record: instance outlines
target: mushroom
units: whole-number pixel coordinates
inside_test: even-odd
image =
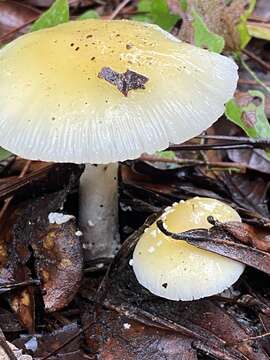
[[[132,265],[138,282],[154,294],[167,299],[187,301],[198,299],[220,293],[236,282],[244,270],[244,264],[220,255],[204,250],[198,248],[183,241],[175,241],[161,232],[157,227],[157,223],[155,221],[150,227],[146,229],[136,245],[133,256]],[[192,199],[178,203],[174,203],[173,206],[167,208],[160,218],[163,222],[164,227],[172,232],[178,233],[193,229],[203,228],[207,229],[211,227],[207,220],[207,216],[212,216],[216,219],[223,222],[232,221],[241,221],[240,217],[236,211],[228,205],[214,199],[196,197]]]
[[[186,44],[155,25],[123,20],[116,21],[91,19],[84,21],[74,21],[21,36],[0,50],[0,129],[0,145],[5,148],[27,159],[59,162],[88,163],[81,180],[80,191],[80,222],[84,237],[84,246],[87,253],[94,257],[113,255],[118,238],[118,161],[137,158],[144,152],[152,153],[166,148],[171,143],[181,143],[199,134],[210,126],[224,111],[224,104],[233,96],[238,79],[237,66],[230,58]]]

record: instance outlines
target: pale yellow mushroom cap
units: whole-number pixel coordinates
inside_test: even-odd
[[[163,234],[157,227],[156,221],[144,232],[136,246],[133,256],[133,261],[132,263],[135,274],[140,284],[156,295],[173,300],[180,300],[187,301],[201,298],[217,294],[228,288],[237,281],[244,270],[245,266],[243,264],[220,255],[197,248],[189,244],[184,241],[174,240]],[[164,226],[171,232],[181,232],[199,228],[203,228],[207,229],[211,227],[206,218],[211,215],[216,219],[222,222],[233,221],[242,221],[237,212],[229,206],[217,200],[206,198],[195,197],[195,198],[175,204],[171,207],[166,209],[165,213],[161,217],[164,222]]]
[[[184,43],[162,30],[158,26],[129,21],[86,20],[66,23],[55,27],[27,34],[7,45],[0,52],[0,146],[26,158],[48,161],[83,163],[106,163],[135,158],[144,152],[152,153],[157,150],[164,149],[171,143],[180,143],[200,133],[211,125],[224,112],[224,105],[233,95],[237,82],[237,65],[229,58]],[[144,89],[131,90],[126,97],[113,85],[97,76],[104,67],[109,67],[120,74],[130,70],[149,78]]]

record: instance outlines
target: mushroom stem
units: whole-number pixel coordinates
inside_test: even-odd
[[[86,169],[81,178],[80,189],[80,216],[80,226],[83,233],[83,241],[86,260],[91,260],[102,257],[112,257],[115,253],[119,244],[118,211],[118,163],[112,163],[107,165],[86,165]]]

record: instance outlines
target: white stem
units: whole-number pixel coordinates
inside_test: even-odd
[[[86,169],[82,175],[80,185],[80,202],[79,206],[80,218],[80,227],[83,233],[83,244],[85,252],[85,259],[89,260],[101,257],[112,257],[115,253],[120,242],[119,234],[118,211],[118,162],[106,165],[86,165]]]

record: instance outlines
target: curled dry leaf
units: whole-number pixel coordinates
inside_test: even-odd
[[[262,251],[261,248],[268,249],[268,245],[270,233],[269,229],[261,231],[258,233],[254,227],[243,223],[235,223],[223,224],[216,222],[215,226],[214,226],[208,230],[204,229],[196,229],[177,234],[171,233],[163,227],[162,221],[158,221],[158,225],[159,229],[169,236],[180,241],[183,240],[192,245],[233,259],[262,271],[270,275],[270,253],[267,251]],[[249,246],[251,242],[253,246]]]
[[[224,230],[228,233],[233,236],[239,241],[244,244],[250,245],[253,247],[263,251],[270,252],[270,231],[269,227],[255,227],[251,225],[245,223],[233,222],[229,222],[225,223],[217,223],[215,226]]]
[[[62,308],[72,300],[80,284],[82,269],[82,253],[79,239],[76,235],[76,225],[74,220],[71,220],[66,223],[60,225],[54,224],[50,224],[47,229],[46,233],[41,233],[40,238],[40,242],[32,243],[36,260],[35,265],[38,276],[42,281],[44,293],[43,298],[46,310],[50,312],[55,311]]]
[[[13,240],[16,244],[16,252],[20,259],[21,263],[25,263],[29,256],[26,251],[30,245],[34,255],[36,272],[41,279],[44,292],[43,298],[45,305],[46,311],[55,311],[65,306],[71,301],[79,286],[82,272],[82,250],[80,240],[76,233],[76,225],[74,220],[72,219],[62,224],[50,224],[48,217],[50,213],[58,210],[63,207],[66,196],[66,191],[51,194],[25,204],[16,211],[16,220],[12,228]]]

